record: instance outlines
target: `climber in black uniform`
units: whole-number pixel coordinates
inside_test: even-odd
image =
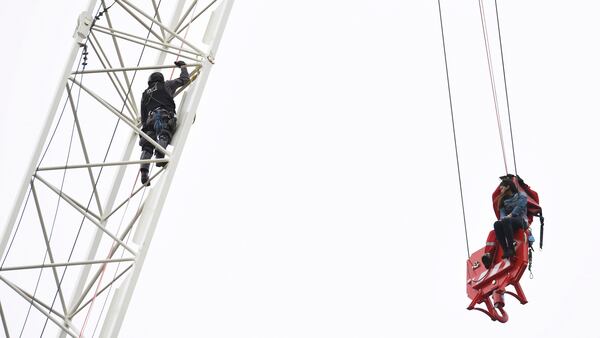
[[[148,80],[148,87],[143,93],[141,103],[142,131],[154,140],[165,149],[171,141],[176,126],[175,109],[176,107],[173,99],[176,89],[188,83],[191,80],[184,61],[176,61],[175,65],[181,69],[179,78],[172,80],[164,81],[164,77],[162,73],[158,72],[152,73]],[[141,159],[151,159],[154,151],[157,159],[164,158],[164,154],[154,147],[149,141],[141,136],[139,144],[142,148]],[[140,169],[141,181],[143,185],[149,185],[149,163],[143,163]],[[159,167],[166,165],[166,162],[160,162],[155,165]]]

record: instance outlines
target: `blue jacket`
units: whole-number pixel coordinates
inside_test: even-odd
[[[524,192],[519,192],[504,200],[500,209],[500,217],[501,219],[505,217],[510,213],[512,217],[523,218],[527,223],[527,196]]]

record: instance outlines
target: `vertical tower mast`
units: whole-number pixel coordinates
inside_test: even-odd
[[[0,332],[7,336],[86,336],[117,337],[133,293],[205,86],[234,0],[179,0],[175,5],[172,1],[148,0],[144,2],[91,0],[85,12],[80,15],[75,35],[75,42],[64,73],[14,208],[0,239]],[[164,149],[142,132],[138,101],[150,73],[161,70],[167,78],[180,75],[173,64],[176,59],[186,61],[192,82],[176,93],[178,126],[170,147]],[[139,160],[135,144],[143,137],[166,154],[165,160]],[[141,162],[151,162],[151,187],[142,186],[137,175]],[[167,166],[155,168],[154,163],[167,160]],[[168,24],[163,21],[167,16],[172,18]]]

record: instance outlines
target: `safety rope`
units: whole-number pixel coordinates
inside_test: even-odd
[[[494,103],[501,147],[505,171],[508,175],[508,168],[506,154],[501,121],[500,117],[500,113],[498,103],[497,92],[495,84],[494,73],[491,57],[491,54],[489,44],[489,39],[487,29],[487,24],[485,18],[485,13],[483,4],[482,0],[479,0],[480,15],[484,39],[485,44],[488,67]]]
[[[104,312],[109,297],[112,290],[113,284],[111,284],[108,288],[107,294],[105,298],[100,312],[99,319]],[[102,272],[94,295],[91,301],[93,303],[98,294],[101,283],[102,277],[105,271],[106,263],[104,263],[102,268]],[[191,15],[190,22],[186,28],[183,40],[186,38],[197,6],[197,0],[193,6],[193,10]],[[120,230],[126,212],[128,208],[130,200],[126,205],[119,227]],[[118,273],[121,263],[120,261],[116,266],[115,272],[113,276],[113,280],[115,279]],[[138,204],[138,211],[141,206],[146,190],[144,190]],[[98,319],[93,331],[92,336],[95,336],[98,327],[99,321]],[[128,243],[131,233],[130,231],[127,236],[126,243]],[[130,193],[131,197],[136,184],[134,184]],[[169,78],[172,79],[174,72],[174,67]],[[183,41],[179,49],[180,51],[183,47]],[[180,54],[178,54],[176,60],[179,60]],[[152,167],[149,174],[150,174],[154,168],[153,164]],[[121,252],[121,258],[123,257],[124,251]],[[91,304],[89,310],[91,312]],[[158,6],[160,6],[160,2]],[[136,179],[137,182],[137,176]]]
[[[528,250],[528,262],[529,278],[532,279],[534,278],[533,271],[532,273],[533,261],[533,248],[530,246]]]
[[[97,282],[97,286],[94,292],[94,294],[89,305],[88,311],[86,314],[85,321],[80,333],[80,337],[82,336],[94,303],[98,295],[106,269],[108,263],[103,263],[101,268],[101,272]],[[122,227],[125,216],[128,210],[130,199],[127,202],[123,212],[121,218],[119,225],[115,233],[119,234],[120,230]],[[117,242],[114,241],[108,254],[105,260],[109,260],[113,254],[118,248]],[[99,316],[93,331],[92,337],[95,335],[96,329],[98,326],[99,320],[102,316],[106,302],[108,299],[108,294],[103,304],[102,309]],[[138,176],[140,175],[138,170],[138,174],[132,185],[132,187],[129,196],[133,196]],[[116,268],[115,273],[113,280],[116,276],[119,270],[120,262],[119,262]],[[139,201],[143,200],[143,194],[145,194],[145,188]],[[125,250],[123,250],[121,254],[121,258],[123,258]],[[126,237],[129,239],[131,232],[131,230]]]
[[[105,298],[99,315],[95,325],[92,333],[92,337],[94,337],[100,322],[99,318],[101,318],[103,314],[112,290],[114,283],[111,283],[109,287]],[[140,198],[138,203],[137,210],[140,210],[146,191],[146,189],[143,189],[142,194]],[[124,217],[127,211],[130,201],[129,199],[123,212],[119,227],[120,229],[124,220]],[[117,277],[118,272],[122,262],[118,262],[112,279],[114,281]],[[132,197],[137,180],[139,176],[139,172],[138,172],[130,193],[130,197]],[[132,232],[130,228],[124,243],[128,244]],[[97,289],[96,289],[94,298],[98,296],[99,288],[101,283],[99,280]],[[120,258],[124,258],[125,250],[122,250]],[[115,244],[113,241],[113,246],[116,252]],[[149,173],[151,176],[152,167]],[[111,252],[113,249],[111,247]],[[111,254],[109,252],[109,257]],[[104,271],[101,273],[104,274]],[[104,270],[104,266],[102,269]]]
[[[464,198],[463,191],[461,174],[457,141],[454,114],[449,75],[446,46],[445,39],[440,0],[438,0],[438,5],[443,49],[447,85],[450,108],[454,144],[458,177],[460,195],[464,228],[466,243],[467,257],[470,257],[469,242],[468,237],[466,217]]]
[[[106,262],[102,267],[101,271],[101,275],[96,289],[93,296],[90,304],[82,327],[80,332],[79,337],[82,337],[86,327],[89,317],[97,296],[101,283],[103,277],[106,269]],[[136,69],[140,64],[143,56],[154,24],[153,20],[150,26],[139,57],[136,65]],[[137,74],[137,68],[132,77],[130,86],[128,87],[128,91],[123,100],[123,104],[121,110],[121,114],[124,109],[127,102],[127,98],[131,92],[131,88]],[[160,0],[156,8],[154,18],[156,18],[158,14],[158,10],[163,0]],[[117,122],[117,126],[120,121],[119,119]],[[113,246],[115,245],[116,241],[114,241]],[[120,228],[122,224],[122,221],[119,227]],[[101,319],[99,316],[98,321]],[[95,326],[97,328],[97,322]],[[112,145],[112,138],[111,143]],[[116,126],[115,129],[116,132]],[[113,135],[114,138],[114,132]],[[136,179],[137,182],[137,176]],[[88,204],[89,207],[89,201]]]
[[[179,60],[181,52],[183,48],[184,42],[186,40],[189,30],[190,27],[196,10],[198,1],[196,0],[196,1],[193,6],[192,12],[190,16],[190,19],[188,24],[183,38],[181,42],[175,62]],[[172,80],[175,69],[173,67],[170,76],[170,80],[171,78]]]
[[[99,318],[101,318],[103,314],[110,295],[112,291],[113,285],[112,283],[108,288],[108,290],[103,302],[102,307],[100,311]],[[91,303],[93,303],[97,296],[100,289],[101,281],[105,271],[106,263],[104,263],[102,269],[101,276],[100,276],[94,296],[92,298]],[[119,229],[121,228],[124,217],[129,205],[130,201],[128,201],[125,207],[125,210],[122,215],[123,215],[120,222]],[[146,191],[145,188],[138,203],[138,210],[141,208],[142,200],[143,202]],[[118,262],[113,276],[113,280],[115,279],[119,271],[120,266],[122,262]],[[92,337],[95,336],[100,321],[98,320],[95,325],[92,333]],[[193,4],[193,9],[190,20],[190,24],[195,12],[197,6],[197,1]],[[188,25],[185,32],[183,40],[187,39],[186,38],[189,30],[190,25]],[[130,194],[130,196],[133,196],[133,192],[135,188],[135,181]],[[128,243],[131,233],[129,232],[125,243]],[[169,78],[172,79],[174,72],[174,67]],[[154,165],[152,165],[149,174],[151,175]],[[179,51],[183,48],[183,41],[182,42]],[[123,257],[125,251],[122,251],[121,258]],[[180,54],[178,54],[176,60],[180,60],[179,59]],[[87,311],[91,311],[91,304],[89,310]],[[136,177],[136,182],[138,177]],[[113,242],[113,247],[115,244]],[[111,254],[109,252],[109,257]],[[158,6],[160,6],[160,2]]]
[[[68,266],[66,266],[63,271],[58,287],[51,304],[49,312],[43,327],[41,335],[43,335],[47,326],[49,316],[52,311],[54,306],[61,286],[65,277]],[[94,182],[93,189],[90,195],[85,211],[87,213],[94,195],[97,189],[97,186],[101,177],[104,167],[101,167],[98,174],[96,181]],[[71,249],[67,262],[70,262],[76,246],[78,242],[79,237],[85,221],[85,216],[83,216],[76,236]],[[106,161],[116,134],[116,132],[120,122],[120,119],[117,119],[117,122],[113,130],[109,144],[103,160],[103,162]],[[105,10],[101,12],[95,16],[95,20],[98,20],[114,3],[107,8],[104,4]],[[122,107],[120,111],[121,113],[124,109],[126,103],[125,99]],[[128,97],[131,90],[130,86],[128,91],[125,97],[126,99]],[[141,59],[141,55],[138,61],[138,66]],[[136,70],[134,74],[133,79],[135,79]],[[86,42],[89,41],[89,35]],[[145,49],[146,44],[144,44]],[[143,54],[143,48],[142,53]]]
[[[515,172],[515,175],[518,175],[516,158],[514,141],[512,124],[511,115],[507,85],[505,66],[502,41],[500,25],[500,21],[499,17],[498,10],[497,0],[495,0],[495,9],[497,25],[501,57],[502,65],[503,78],[508,117],[510,134],[514,168]]]
[[[57,196],[57,200],[52,223],[48,237],[48,245],[50,245],[53,236],[61,202],[62,198],[62,193],[66,177],[67,170],[63,168],[63,173],[59,190],[59,195]],[[34,299],[37,293],[38,289],[44,269],[40,269],[34,290],[33,294],[23,326],[21,330],[20,336],[23,334],[30,312],[32,308]],[[65,161],[65,167],[68,165],[72,148],[73,139],[75,130],[75,121],[73,121],[70,138],[69,144]],[[42,264],[45,264],[49,254],[48,248],[46,248]],[[77,99],[77,106],[79,103],[79,92]],[[33,179],[30,184],[33,185]],[[85,65],[82,69],[85,70]]]

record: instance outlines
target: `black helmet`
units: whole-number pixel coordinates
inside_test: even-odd
[[[164,82],[164,77],[162,73],[158,72],[155,72],[151,74],[148,80],[148,85],[150,85],[157,82]]]

